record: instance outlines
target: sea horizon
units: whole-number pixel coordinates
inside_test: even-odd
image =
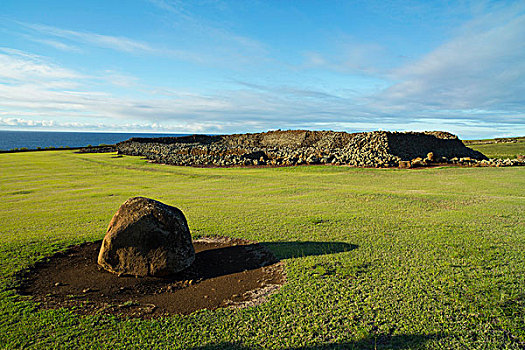
[[[103,144],[114,144],[128,139],[134,137],[175,137],[192,135],[188,133],[169,133],[125,132],[99,132],[87,131],[83,132],[79,131],[42,131],[36,130],[32,131],[14,130],[0,130],[0,151],[5,151],[24,148],[30,149],[49,148],[65,148],[93,146],[97,146]]]

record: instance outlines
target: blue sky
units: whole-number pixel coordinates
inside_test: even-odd
[[[394,1],[232,1],[211,0],[42,1],[3,0],[0,4],[0,130],[33,130],[209,133],[256,132],[277,129],[343,130],[351,132],[377,130],[447,130],[466,138],[525,135],[525,2],[455,1],[450,2]]]

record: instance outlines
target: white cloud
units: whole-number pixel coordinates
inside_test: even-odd
[[[60,122],[49,120],[38,120],[18,118],[8,118],[0,117],[0,127],[19,129],[51,130],[64,131],[76,130],[95,131],[101,131],[106,132],[110,131],[117,132],[152,132],[161,133],[165,132],[184,133],[203,133],[212,130],[218,132],[222,129],[222,125],[211,123],[207,124],[187,122],[178,123],[167,126],[157,123],[101,123],[69,122],[68,121]]]
[[[19,127],[42,127],[46,128],[55,126],[57,122],[50,120],[29,120],[18,118],[4,118],[0,117],[0,126]]]
[[[239,68],[239,63],[251,66],[255,62],[267,62],[272,60],[268,57],[269,50],[263,43],[250,37],[238,34],[229,27],[227,22],[218,21],[211,21],[195,15],[192,11],[193,7],[213,7],[216,14],[220,14],[228,5],[219,1],[200,1],[189,2],[174,0],[150,0],[151,3],[166,12],[168,20],[180,36],[192,38],[191,42],[188,47],[188,51],[197,53],[203,62],[223,65],[227,63],[232,66]],[[183,42],[177,42],[179,46]]]
[[[156,53],[157,50],[146,43],[131,39],[126,37],[105,35],[89,32],[83,32],[63,29],[51,26],[38,24],[20,23],[24,26],[33,30],[41,34],[62,38],[82,43],[114,50],[135,53],[139,52],[146,53]]]
[[[39,38],[28,35],[23,35],[23,37],[31,41],[52,47],[58,50],[69,52],[81,53],[82,51],[77,47],[73,45],[67,44],[61,41],[53,39],[49,39]]]
[[[76,31],[47,25],[19,22],[15,22],[29,30],[31,34],[23,34],[24,37],[28,37],[30,40],[65,51],[76,52],[83,52],[82,48],[62,41],[58,41],[57,38],[81,45],[94,47],[140,55],[138,54],[154,55],[194,62],[203,62],[204,58],[200,55],[188,50],[179,50],[154,46],[148,43],[122,36],[117,36],[107,35],[85,31]]]
[[[103,72],[103,77],[102,79],[115,86],[126,88],[130,88],[138,86],[139,79],[135,77],[128,74],[124,74],[120,72],[112,70],[107,70]]]
[[[231,90],[222,90],[215,93],[206,95],[195,93],[154,88],[142,98],[131,98],[121,97],[87,88],[96,77],[87,77],[44,61],[44,58],[15,51],[10,55],[3,55],[4,62],[8,62],[1,74],[8,81],[0,84],[0,105],[3,118],[21,118],[32,120],[39,116],[46,116],[64,125],[64,119],[73,120],[103,120],[105,125],[121,124],[126,126],[128,122],[152,124],[159,123],[166,127],[183,127],[193,131],[206,129],[235,131],[248,128],[252,131],[269,128],[291,127],[299,123],[305,124],[322,121],[332,120],[343,115],[348,106],[348,100],[320,91],[290,87],[275,87],[244,83]],[[113,78],[114,72],[107,72],[107,80],[117,85],[120,77]],[[135,81],[124,78],[124,85]],[[34,75],[34,71],[43,73]]]
[[[457,36],[420,59],[393,71],[391,77],[397,82],[376,97],[377,106],[384,109],[390,108],[399,112],[430,109],[435,111],[462,110],[476,110],[483,109],[489,111],[507,110],[510,116],[525,113],[525,14],[522,9],[510,8],[477,18],[466,24]],[[505,115],[498,114],[501,121],[505,121]]]
[[[33,82],[45,80],[68,80],[82,78],[83,76],[71,70],[63,68],[45,61],[43,57],[26,53],[21,51],[9,48],[4,48],[0,47],[0,79],[5,80],[26,81],[33,81]]]
[[[333,42],[334,53],[330,54],[325,54],[315,51],[309,51],[302,53],[303,61],[299,67],[300,69],[321,68],[347,74],[362,74],[378,76],[383,75],[390,66],[396,61],[387,50],[387,49],[377,44],[365,43],[360,42],[348,36],[344,36]]]

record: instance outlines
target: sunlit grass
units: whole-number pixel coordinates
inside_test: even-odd
[[[241,349],[268,348],[314,349],[323,346],[347,348],[521,348],[525,342],[525,197],[525,173],[523,168],[501,168],[365,169],[325,166],[270,168],[199,169],[152,164],[137,157],[114,158],[115,154],[75,154],[70,151],[0,154],[0,268],[2,293],[0,297],[0,348],[196,348],[200,349],[235,348]],[[72,244],[101,239],[114,212],[127,198],[138,195],[150,197],[180,208],[187,217],[193,236],[231,236],[266,242],[341,242],[355,245],[355,249],[339,253],[304,251],[296,257],[286,259],[287,284],[260,307],[237,310],[202,311],[186,317],[177,316],[150,321],[120,319],[110,316],[79,316],[67,310],[40,311],[31,302],[13,294],[14,274],[49,254]],[[278,245],[268,244],[281,256]]]
[[[518,142],[512,143],[504,143],[482,144],[478,144],[466,145],[473,149],[481,152],[490,158],[515,158],[519,155],[525,155],[525,138],[519,138]]]

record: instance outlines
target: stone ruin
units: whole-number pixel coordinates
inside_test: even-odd
[[[449,163],[455,160],[468,163],[487,162],[487,158],[481,153],[466,147],[458,137],[447,132],[438,131],[430,132],[392,132],[380,131],[357,133],[326,131],[291,130],[286,131],[277,130],[263,133],[222,135],[209,136],[197,135],[178,137],[150,138],[134,138],[117,144],[118,154],[141,156],[159,163],[190,166],[217,166],[221,167],[236,166],[268,165],[273,166],[311,164],[323,164],[346,165],[364,167],[405,167],[424,166],[433,163]]]
[[[140,197],[135,197],[127,200],[118,210],[112,218],[102,243],[98,258],[98,264],[108,271],[121,275],[146,276],[164,276],[174,274],[187,268],[195,261],[195,253],[186,219],[179,209],[148,198]]]

